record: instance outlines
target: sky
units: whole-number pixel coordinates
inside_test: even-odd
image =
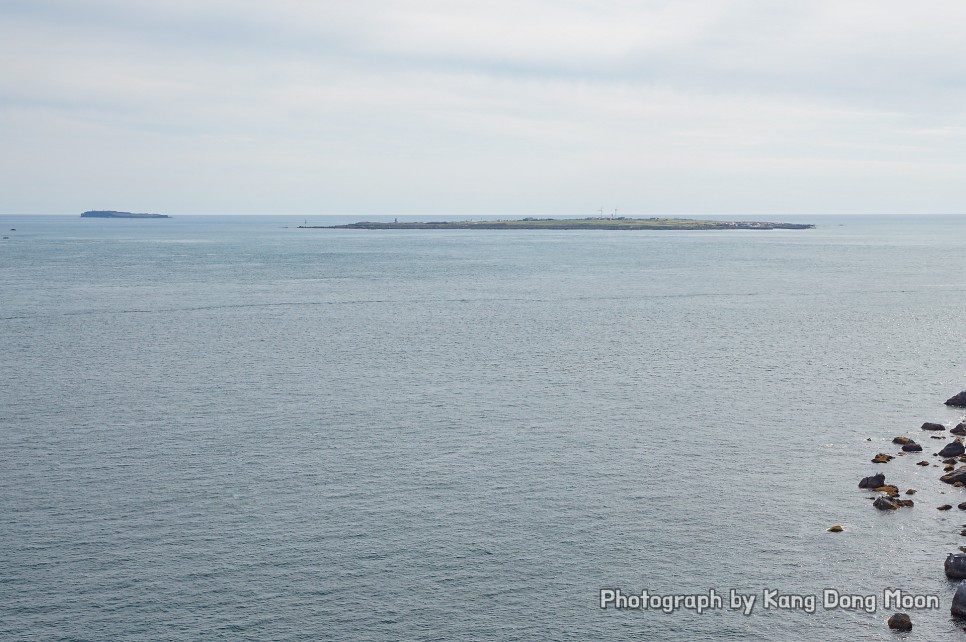
[[[966,213],[966,4],[958,0],[637,0],[272,0],[0,0],[0,214],[74,214],[91,208],[179,214],[392,215],[578,215],[618,209],[620,215]]]

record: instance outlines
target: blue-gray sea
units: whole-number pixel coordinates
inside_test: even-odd
[[[943,576],[943,557],[964,543],[966,490],[938,483],[941,468],[915,466],[945,442],[920,433],[922,421],[956,424],[963,414],[941,402],[965,387],[966,217],[766,217],[819,225],[805,231],[365,231],[296,229],[304,217],[177,217],[167,220],[91,220],[72,216],[0,216],[0,352],[0,638],[15,640],[699,640],[890,639],[883,591],[940,597],[940,609],[906,609],[915,624],[909,640],[963,639],[948,610],[955,584]],[[725,605],[707,612],[600,609],[601,588],[665,595],[719,593]],[[879,470],[902,489],[917,488],[914,509],[876,511],[857,480]],[[822,591],[877,597],[875,611],[824,608]],[[765,591],[819,597],[815,612],[764,606]],[[876,452],[896,453],[895,435],[914,436],[926,452],[878,466],[869,462]],[[728,607],[730,589],[758,596],[750,616]],[[356,217],[315,218],[309,224],[357,221]]]

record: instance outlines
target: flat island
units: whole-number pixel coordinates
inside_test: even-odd
[[[434,229],[500,229],[577,230],[724,230],[735,229],[758,230],[787,229],[808,229],[816,227],[811,224],[784,223],[753,221],[720,221],[674,218],[588,218],[574,219],[528,218],[509,220],[413,222],[359,222],[345,225],[323,226],[297,226],[301,229],[350,229],[383,230],[415,229],[419,230]]]
[[[151,219],[170,218],[170,216],[161,214],[135,213],[116,211],[86,211],[81,214],[81,217],[102,218],[135,218],[142,219],[147,218]]]

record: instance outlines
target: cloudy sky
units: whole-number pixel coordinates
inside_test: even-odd
[[[74,213],[91,208],[190,214],[538,214],[589,214],[600,208],[641,215],[966,212],[966,4],[958,0],[673,0],[314,0],[2,0],[0,15],[0,213]]]

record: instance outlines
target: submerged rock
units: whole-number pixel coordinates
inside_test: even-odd
[[[885,485],[885,477],[884,473],[876,473],[878,474],[863,478],[859,483],[859,488],[877,488]]]
[[[899,507],[914,507],[914,503],[913,500],[909,499],[905,499],[903,500],[895,500]]]
[[[831,532],[835,533],[839,532],[843,532],[844,528],[840,525],[834,525],[826,530],[829,532]]]
[[[887,454],[882,453],[878,453],[871,461],[874,463],[889,463],[894,457]],[[902,447],[905,448],[906,446]]]
[[[939,453],[939,456],[944,457],[958,457],[966,453],[966,447],[960,441],[955,441],[945,445]]]
[[[899,493],[897,487],[893,485],[882,485],[884,486],[877,487],[872,490],[883,493],[889,497],[897,497]]]
[[[932,422],[926,422],[921,425],[921,430],[934,431],[942,431],[946,430],[945,426],[941,424]]]
[[[912,488],[908,489],[905,492],[906,495],[913,495],[917,493],[917,490]]]
[[[913,441],[910,441],[902,446],[902,450],[906,452],[921,452],[922,448],[919,444]]]
[[[888,618],[888,625],[890,629],[901,631],[910,631],[912,628],[912,624],[910,616],[905,613],[897,613]]]
[[[924,461],[920,461],[915,465],[922,466],[928,466],[931,464],[927,461],[923,460]]]
[[[952,509],[952,506],[948,504],[944,504],[937,507],[938,510],[943,511],[947,511]]]
[[[944,403],[949,406],[966,407],[966,391],[962,391],[945,401]]]

